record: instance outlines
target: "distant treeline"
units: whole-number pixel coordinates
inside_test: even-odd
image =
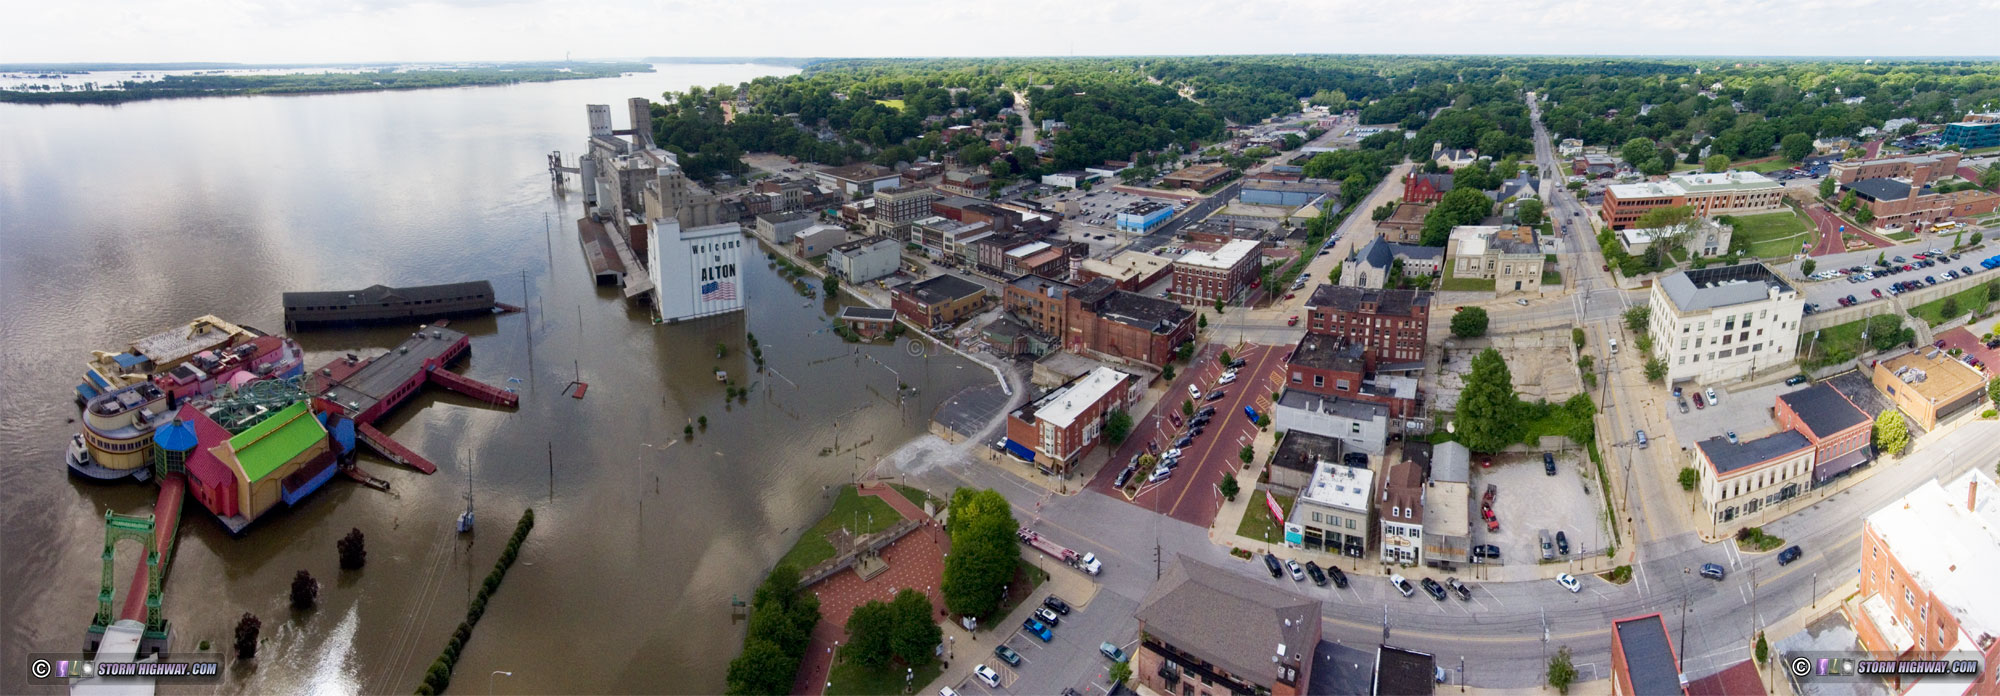
[[[0,102],[31,103],[117,103],[152,99],[218,96],[325,93],[495,85],[609,77],[634,72],[653,72],[649,63],[514,63],[458,67],[435,67],[396,71],[390,67],[368,72],[279,75],[168,75],[157,81],[117,83],[117,89],[76,89],[0,90]]]

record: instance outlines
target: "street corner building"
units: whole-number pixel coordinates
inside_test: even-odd
[[[1009,454],[1031,463],[1048,473],[1066,473],[1093,451],[1103,439],[1103,429],[1109,414],[1131,407],[1143,392],[1135,376],[1107,367],[1097,367],[1011,412],[1008,417],[1005,448]]]
[[[1697,216],[1740,215],[1783,210],[1783,185],[1756,172],[1733,171],[1717,173],[1689,173],[1672,175],[1664,181],[1614,185],[1606,188],[1600,213],[1604,223],[1613,230],[1620,230],[1631,226],[1648,211],[1671,206],[1690,206]]]
[[[1276,696],[1295,696],[1308,690],[1322,633],[1321,602],[1178,554],[1135,611],[1142,639],[1132,659],[1132,678],[1157,693],[1202,696],[1261,693]]]
[[[1692,466],[1700,473],[1699,490],[1717,536],[1731,529],[1767,523],[1795,510],[1800,504],[1819,500],[1804,495],[1871,462],[1872,419],[1842,393],[1824,382],[1811,387],[1778,396],[1772,412],[1780,432],[1735,443],[1719,435],[1700,441],[1690,453]]]
[[[1996,594],[1994,580],[2000,577],[2000,488],[1981,465],[1944,484],[1934,478],[1864,519],[1859,592],[1843,602],[1841,610],[1856,629],[1861,646],[1884,657],[1919,659],[1977,659],[1983,672],[1973,679],[1957,674],[1948,680],[1923,676],[1897,675],[1889,684],[1903,693],[2000,694],[2000,594]]]
[[[976,314],[982,308],[987,295],[986,286],[957,276],[945,274],[920,281],[913,281],[891,287],[892,305],[900,317],[925,330],[933,330]]]
[[[1934,429],[1939,421],[1983,403],[1987,383],[1981,372],[1938,348],[1926,347],[1919,350],[1876,361],[1872,369],[1871,379],[1876,389],[1880,391],[1918,427],[1928,431]]]
[[[1801,293],[1765,264],[1754,262],[1739,265],[1683,271],[1662,278],[1651,290],[1649,327],[1653,340],[1653,353],[1667,365],[1666,381],[1670,384],[1691,380],[1709,384],[1748,378],[1792,364],[1804,305]]]

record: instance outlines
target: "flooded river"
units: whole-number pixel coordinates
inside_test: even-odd
[[[495,692],[718,692],[744,632],[728,609],[830,504],[827,491],[922,429],[937,401],[992,374],[958,357],[911,358],[899,347],[864,348],[922,391],[899,407],[893,375],[826,330],[831,305],[804,299],[764,264],[752,264],[746,313],[662,328],[589,279],[573,232],[581,198],[551,191],[545,154],[579,150],[587,133],[584,105],[794,71],[757,65],[661,65],[656,73],[601,80],[362,94],[154,101],[115,106],[0,106],[0,487],[0,666],[0,693],[35,693],[20,668],[29,652],[79,649],[96,604],[105,510],[144,515],[155,502],[152,484],[94,485],[67,477],[60,456],[77,414],[70,392],[91,354],[205,314],[279,331],[281,291],[491,279],[501,301],[528,306],[528,314],[453,322],[474,336],[466,374],[497,385],[519,378],[523,408],[507,413],[431,389],[390,417],[382,428],[441,466],[429,477],[364,455],[362,467],[394,484],[386,494],[338,478],[294,510],[276,512],[235,539],[190,499],[164,596],[177,651],[209,639],[221,650],[244,611],[261,617],[265,640],[255,664],[232,665],[221,691],[269,693],[409,693],[446,642],[523,508],[535,507],[538,525],[457,666],[455,691],[480,691],[496,669]],[[344,352],[378,354],[414,327],[298,333],[314,367]],[[321,607],[299,614],[287,608],[288,581],[303,568],[322,580]],[[353,527],[367,534],[368,567],[340,573],[333,542]],[[478,538],[467,544],[451,531],[469,485],[479,512]],[[727,402],[716,368],[752,387],[747,400]],[[755,374],[744,334],[755,333],[773,370]],[[120,593],[138,553],[126,545],[116,572]],[[683,442],[682,426],[702,415],[709,427]],[[589,382],[586,399],[564,396],[565,383]]]

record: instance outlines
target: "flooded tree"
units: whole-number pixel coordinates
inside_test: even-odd
[[[362,532],[356,528],[352,528],[348,534],[337,542],[337,547],[340,567],[345,570],[361,569],[366,563],[365,538]]]

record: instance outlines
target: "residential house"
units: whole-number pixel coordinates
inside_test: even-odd
[[[1650,326],[1654,356],[1664,360],[1668,369],[1665,380],[1668,385],[1688,380],[1714,383],[1769,373],[1793,363],[1804,305],[1801,293],[1770,268],[1757,261],[1740,265],[1683,271],[1664,277],[1654,284],[1649,302]]]
[[[947,274],[893,286],[891,290],[893,306],[901,317],[922,329],[931,330],[976,314],[982,308],[987,292],[985,286],[957,276]]]
[[[1415,244],[1420,241],[1425,218],[1435,205],[1404,202],[1397,205],[1390,217],[1375,223],[1378,235],[1388,241],[1405,244]]]
[[[1008,415],[1005,450],[1017,457],[1034,464],[1046,473],[1066,475],[1101,443],[1105,420],[1111,413],[1131,407],[1144,390],[1135,376],[1107,367],[1100,367],[1016,409]]]
[[[1420,467],[1413,461],[1404,460],[1389,465],[1380,480],[1380,488],[1377,494],[1376,510],[1380,520],[1380,559],[1386,564],[1415,565],[1423,561],[1423,532],[1425,523],[1423,506],[1424,476]]]
[[[1477,278],[1494,280],[1496,296],[1502,297],[1516,293],[1540,293],[1545,255],[1534,228],[1509,226],[1459,226],[1452,230],[1446,249],[1446,261],[1450,275],[1459,278]]]
[[[2000,606],[1994,602],[1993,580],[2000,577],[2000,485],[1978,465],[1945,484],[1934,478],[1867,517],[1863,523],[1859,593],[1840,607],[1864,649],[1885,659],[1973,659],[1979,667],[1978,675],[1924,676],[1900,675],[1888,678],[1890,689],[1903,693],[2000,694]]]
[[[1936,429],[1938,421],[1982,404],[1987,382],[1981,371],[1936,348],[1927,348],[1872,362],[1871,381],[1905,415],[1912,425],[1927,431]]]
[[[1479,159],[1479,155],[1476,149],[1466,148],[1451,148],[1445,147],[1439,142],[1434,142],[1432,153],[1433,160],[1440,166],[1453,171],[1469,166]]]
[[[1226,694],[1268,694],[1272,696],[1296,696],[1307,692],[1317,661],[1316,652],[1322,640],[1322,602],[1236,573],[1177,554],[1132,614],[1139,623],[1140,640],[1131,659],[1131,678],[1154,693],[1193,696],[1222,696]]]

